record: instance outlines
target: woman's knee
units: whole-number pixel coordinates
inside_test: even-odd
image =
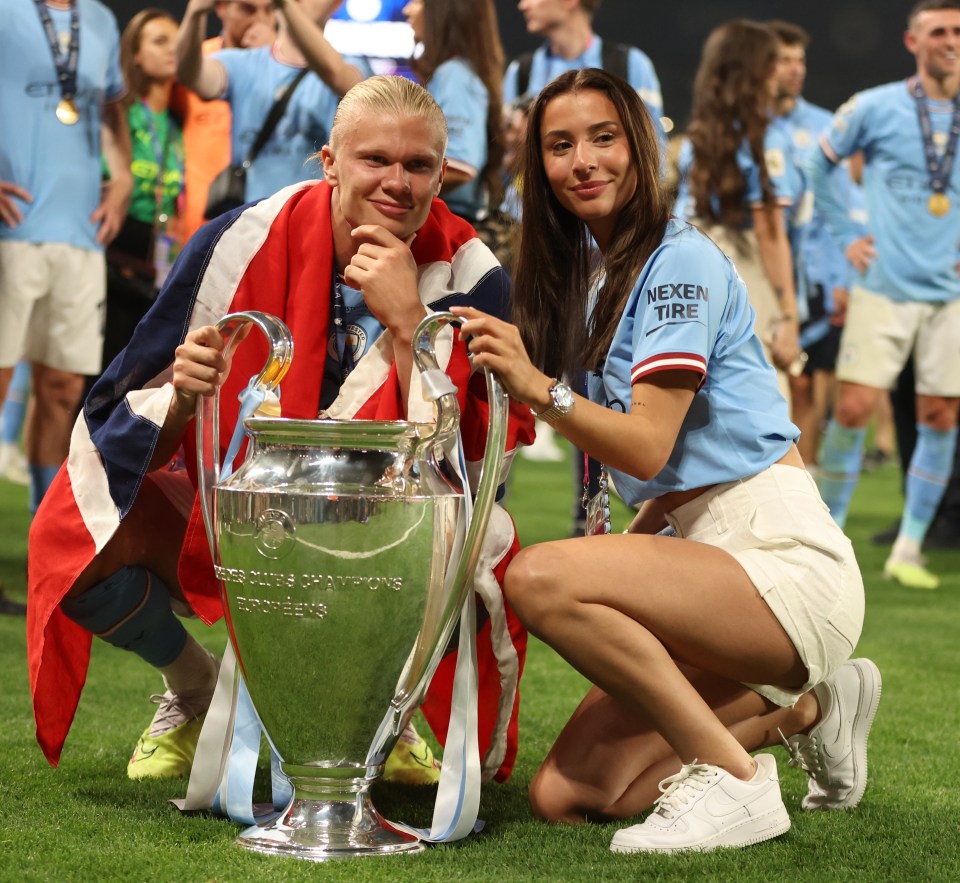
[[[511,605],[523,623],[528,627],[537,622],[549,611],[556,611],[563,603],[564,594],[561,575],[563,568],[558,562],[563,556],[560,543],[546,543],[531,546],[521,550],[511,562],[506,572],[504,583],[504,590]]]
[[[577,805],[575,790],[569,781],[554,767],[544,764],[533,777],[528,788],[528,797],[532,813],[536,819],[552,823],[573,824],[584,823],[587,814],[584,807]]]

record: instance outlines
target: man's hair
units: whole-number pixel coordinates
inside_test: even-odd
[[[910,29],[914,24],[917,17],[924,12],[944,10],[960,10],[960,2],[957,0],[920,0],[912,8],[907,18],[907,25]]]
[[[768,28],[773,31],[780,43],[787,46],[801,46],[805,49],[811,42],[810,34],[802,27],[794,23],[783,20],[771,20],[763,23]]]
[[[580,6],[591,18],[595,15],[601,4],[602,0],[580,0]]]
[[[440,142],[441,155],[445,152],[448,136],[446,120],[438,104],[426,89],[408,78],[397,76],[380,75],[368,78],[355,85],[343,96],[336,110],[330,135],[330,144],[336,148],[340,132],[347,130],[363,114],[370,113],[376,117],[386,116],[397,117],[418,117],[432,123],[436,128]]]

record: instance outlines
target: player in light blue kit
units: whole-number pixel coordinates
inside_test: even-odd
[[[533,52],[521,56],[510,63],[504,75],[503,100],[505,105],[524,95],[534,96],[548,83],[565,71],[599,67],[626,79],[638,92],[654,119],[660,141],[666,140],[659,120],[664,111],[661,87],[650,58],[638,48],[603,40],[592,28],[592,21],[603,0],[520,0],[517,5],[525,20],[528,32],[545,38],[545,43]]]
[[[745,286],[728,258],[699,230],[671,217],[660,184],[659,146],[649,116],[629,84],[598,69],[566,73],[545,88],[531,110],[524,166],[522,238],[515,285],[516,326],[467,308],[459,309],[476,363],[495,369],[513,398],[528,405],[570,441],[608,466],[625,501],[642,507],[625,535],[605,535],[602,499],[588,536],[528,547],[508,567],[505,589],[526,626],[594,683],[546,758],[529,788],[534,814],[547,820],[581,824],[588,817],[630,817],[656,804],[643,823],[616,832],[611,847],[615,852],[661,852],[747,845],[776,836],[790,827],[772,754],[750,755],[780,729],[795,761],[811,773],[804,809],[846,809],[860,802],[866,783],[866,739],[880,696],[880,674],[869,660],[848,660],[862,630],[863,586],[851,545],[830,517],[794,446],[797,435],[756,336]],[[589,370],[589,398],[578,396],[554,377]],[[587,258],[592,239],[603,256],[599,275],[591,276]],[[669,524],[678,536],[657,536]]]
[[[231,142],[232,164],[240,164],[246,159],[278,96],[309,66],[312,70],[299,82],[277,126],[247,172],[245,197],[248,202],[266,197],[289,184],[322,176],[317,164],[306,161],[328,141],[334,115],[341,95],[372,72],[362,59],[343,59],[323,37],[322,27],[342,0],[282,0],[274,5],[279,9],[277,38],[271,45],[253,49],[226,49],[210,56],[202,57],[201,48],[207,15],[214,5],[213,0],[189,0],[178,38],[178,80],[205,99],[224,99],[230,104],[232,115]]]
[[[838,524],[843,525],[860,472],[866,426],[884,389],[890,389],[913,350],[915,354],[918,438],[907,475],[904,511],[899,534],[884,568],[884,575],[912,588],[934,589],[940,580],[925,567],[920,549],[952,471],[960,400],[960,278],[957,267],[960,236],[960,177],[955,168],[960,122],[960,2],[924,0],[912,8],[905,37],[906,48],[916,57],[917,73],[909,78],[861,92],[841,107],[811,158],[810,171],[817,202],[858,274],[842,339],[837,374],[841,382],[837,407],[825,438],[821,461],[821,491]],[[830,184],[832,164],[860,149],[865,155],[864,188],[871,235],[863,236],[856,230]]]
[[[67,455],[72,424],[83,395],[85,375],[101,372],[105,283],[104,247],[114,239],[124,220],[132,186],[129,133],[120,100],[125,90],[119,62],[119,34],[113,12],[96,0],[11,0],[4,2],[0,41],[0,114],[4,129],[0,142],[0,402],[4,399],[14,366],[21,358],[31,362],[35,406],[28,415],[27,446],[31,485],[31,508],[34,512]],[[101,152],[107,163],[111,179],[104,185],[101,174]]]
[[[807,101],[802,95],[806,74],[806,49],[810,41],[809,33],[794,23],[778,20],[765,23],[778,39],[777,93],[771,126],[785,133],[793,158],[793,164],[800,172],[802,190],[791,213],[790,235],[797,289],[797,309],[800,320],[800,344],[807,357],[801,372],[790,377],[791,415],[801,432],[798,448],[809,469],[816,466],[822,425],[826,420],[834,387],[834,375],[842,326],[849,297],[849,281],[853,271],[836,241],[830,233],[823,215],[816,207],[805,169],[810,152],[818,149],[818,136],[832,121],[832,113]],[[840,173],[837,185],[844,188],[842,197],[853,217],[865,215],[859,190],[848,175]]]

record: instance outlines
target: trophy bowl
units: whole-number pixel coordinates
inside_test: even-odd
[[[215,462],[210,476],[211,451],[216,451],[217,397],[198,413],[201,490],[229,636],[256,712],[294,792],[291,804],[276,820],[246,829],[236,841],[248,850],[318,861],[342,857],[417,852],[424,848],[418,836],[384,821],[372,804],[369,791],[403,729],[418,706],[454,630],[466,597],[500,472],[506,421],[506,398],[490,373],[491,431],[473,518],[468,523],[465,498],[458,482],[442,470],[435,455],[439,445],[454,434],[460,418],[454,389],[445,375],[438,379],[433,347],[436,334],[456,317],[439,313],[425,319],[415,341],[415,358],[437,402],[438,418],[435,426],[398,421],[345,421],[250,417],[244,423],[250,451],[238,470],[221,482]],[[262,374],[274,387],[286,372],[276,361],[292,357],[289,333],[278,319],[253,313],[227,316],[220,323],[230,346],[238,330],[252,321],[271,338],[271,359]]]

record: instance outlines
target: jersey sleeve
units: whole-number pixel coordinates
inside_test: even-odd
[[[445,63],[438,68],[428,85],[428,89],[445,115],[448,128],[447,160],[455,167],[475,175],[486,162],[486,128],[489,99],[481,81],[467,64],[455,61]]]
[[[820,135],[820,144],[828,159],[835,163],[841,159],[851,155],[864,146],[865,127],[870,105],[870,101],[861,92],[852,97],[837,110],[828,126]]]
[[[656,119],[663,115],[663,100],[661,86],[650,58],[637,47],[629,47],[627,62],[628,78],[630,83],[638,93],[652,115]]]
[[[518,60],[513,60],[508,65],[505,72],[503,80],[503,92],[502,99],[504,106],[508,105],[519,97],[517,93],[519,64]]]
[[[797,167],[792,144],[788,135],[781,127],[771,125],[767,131],[764,142],[764,158],[771,185],[775,191],[777,202],[782,206],[789,206],[799,201],[803,188],[803,183]]]
[[[659,372],[669,370],[690,370],[700,375],[700,384],[704,382],[716,332],[717,318],[723,311],[728,294],[729,272],[721,253],[706,240],[702,240],[691,231],[677,242],[656,252],[646,273],[642,274],[631,296],[628,308],[634,310],[630,380],[632,385]]]
[[[223,65],[226,75],[226,84],[223,92],[218,98],[229,102],[234,95],[245,95],[246,91],[243,81],[246,68],[243,63],[243,53],[251,51],[240,49],[225,49],[215,53],[209,57]]]
[[[736,162],[745,179],[744,200],[747,205],[751,206],[763,203],[763,194],[760,177],[760,171],[750,149],[748,142],[743,141],[738,149],[736,156]]]

